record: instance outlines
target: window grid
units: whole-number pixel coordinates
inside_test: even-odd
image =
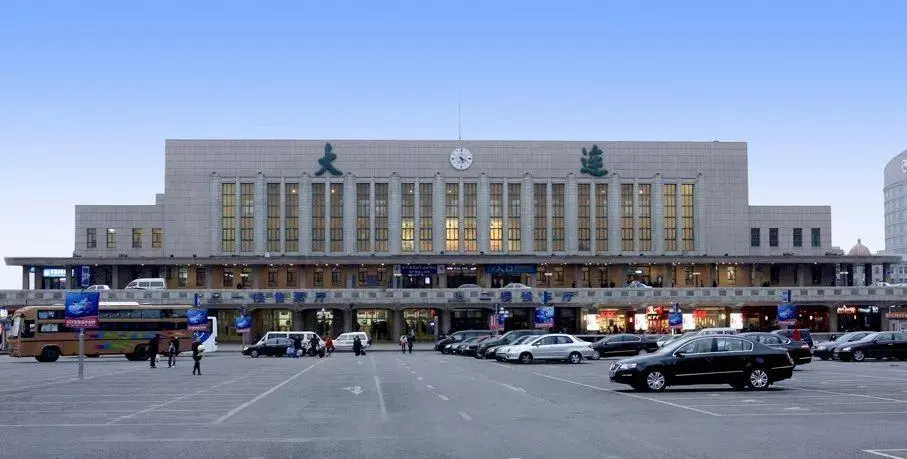
[[[336,253],[343,252],[344,237],[343,220],[343,210],[344,188],[343,183],[331,183],[330,188],[330,251]]]
[[[547,207],[547,184],[544,183],[534,184],[534,208],[535,206],[533,235],[534,243],[534,251],[539,252],[548,252],[547,238],[548,234]]]
[[[664,197],[665,233],[664,247],[666,252],[672,252],[677,251],[677,223],[676,202],[677,184],[664,184],[663,193]]]
[[[86,228],[86,248],[91,249],[97,248],[97,228]]]
[[[492,252],[502,252],[504,247],[503,241],[504,231],[503,226],[504,220],[503,216],[504,200],[503,193],[504,187],[504,183],[490,183],[489,218],[489,250]]]
[[[596,194],[595,198],[596,214],[596,241],[597,251],[606,253],[609,249],[608,244],[608,184],[596,184]]]
[[[803,228],[793,228],[792,243],[793,247],[802,248],[803,244]]]
[[[291,266],[286,268],[286,287],[293,287],[297,286],[297,277],[296,268]]]
[[[761,233],[760,228],[751,228],[751,236],[750,234],[751,242],[751,247],[760,247],[761,245]]]
[[[197,266],[195,269],[195,287],[199,288],[202,287],[207,287],[207,270],[205,266]]]
[[[634,211],[634,205],[635,197],[633,191],[633,184],[621,184],[621,251],[633,251],[634,239],[633,229]]]
[[[455,183],[446,183],[445,210],[445,225],[446,235],[445,251],[459,251],[460,247],[459,242],[460,227],[459,226],[459,184]]]
[[[517,183],[508,184],[508,242],[507,242],[509,252],[521,252],[521,184]]]
[[[117,233],[116,229],[112,228],[108,228],[106,231],[106,248],[117,248]]]
[[[811,247],[816,248],[821,246],[821,228],[811,228]]]
[[[578,251],[588,251],[592,250],[591,241],[591,200],[590,196],[591,184],[578,184],[578,197],[577,201],[578,205],[577,213],[578,217],[577,228]]]
[[[268,288],[276,288],[278,285],[278,268],[274,267],[269,267],[267,274],[267,282]]]
[[[565,251],[565,202],[564,204],[565,195],[564,191],[565,185],[561,183],[552,184],[552,251],[560,252]]]
[[[681,189],[681,230],[682,242],[684,251],[691,251],[695,250],[694,219],[694,206],[695,184],[682,184]]]
[[[285,252],[299,252],[299,185],[296,183],[285,183]]]
[[[389,231],[388,228],[388,195],[389,187],[388,183],[375,183],[375,252],[388,252]]]
[[[464,246],[465,252],[478,252],[477,239],[477,212],[478,208],[477,197],[477,183],[464,183],[464,189],[463,220]]]
[[[312,206],[311,210],[312,218],[312,252],[325,252],[325,183],[311,183],[312,192]]]
[[[401,251],[407,253],[415,252],[415,183],[403,183],[401,186],[402,205],[401,212]]]
[[[779,229],[777,228],[769,228],[769,246],[772,247],[778,247],[779,245]]]
[[[152,248],[162,248],[163,244],[163,228],[152,228]]]
[[[357,212],[357,252],[368,252],[371,250],[370,246],[371,226],[370,217],[371,213],[370,183],[358,183],[356,192]]]
[[[221,187],[222,215],[221,221],[222,233],[222,252],[235,252],[236,246],[235,217],[236,218],[235,208],[236,202],[236,190],[235,183],[222,183]]]
[[[137,249],[141,249],[143,246],[143,235],[144,231],[140,228],[132,228],[132,248]]]
[[[240,231],[241,252],[252,252],[254,239],[254,183],[241,183],[240,192],[240,202],[241,206],[240,223]]]
[[[281,187],[280,183],[267,183],[267,252],[280,252],[280,191]]]
[[[433,187],[431,183],[419,183],[420,209],[419,226],[420,251],[425,252],[433,252]]]
[[[651,224],[652,206],[652,189],[651,184],[639,184],[639,198],[640,202],[639,217],[639,250],[645,252],[652,251],[652,228]]]

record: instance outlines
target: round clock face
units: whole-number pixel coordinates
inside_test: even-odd
[[[467,149],[462,147],[457,147],[450,155],[450,162],[453,167],[458,170],[462,171],[468,169],[471,165],[473,161],[473,156],[471,152]]]

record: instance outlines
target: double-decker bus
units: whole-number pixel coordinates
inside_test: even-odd
[[[175,336],[179,339],[180,353],[190,350],[194,338],[200,338],[207,352],[216,350],[216,318],[208,317],[208,331],[195,332],[188,330],[187,311],[193,307],[189,305],[141,305],[136,302],[100,302],[99,307],[99,329],[85,329],[84,350],[86,356],[123,355],[129,360],[146,360],[150,357],[147,345],[149,340],[156,334],[162,335],[160,353],[166,353],[168,339]],[[33,357],[40,362],[54,362],[61,356],[71,356],[78,355],[79,330],[64,326],[65,314],[63,305],[29,306],[17,309],[12,316],[12,324],[7,332],[8,352],[11,357]]]

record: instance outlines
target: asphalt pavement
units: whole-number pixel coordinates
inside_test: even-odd
[[[815,362],[796,369],[794,377],[765,392],[735,391],[719,386],[676,387],[659,394],[636,393],[607,380],[608,359],[576,365],[557,363],[507,364],[428,352],[413,353],[377,352],[358,358],[348,353],[325,358],[248,358],[235,353],[212,353],[203,360],[203,376],[191,376],[191,359],[181,358],[176,368],[148,368],[148,362],[129,362],[119,356],[87,360],[85,381],[78,381],[76,359],[66,358],[51,364],[0,356],[0,457],[180,457],[269,458],[296,457],[339,458],[688,458],[692,457],[907,458],[907,364],[886,362]]]

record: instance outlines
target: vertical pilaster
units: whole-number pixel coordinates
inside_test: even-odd
[[[324,251],[329,254],[334,252],[331,249],[332,236],[331,233],[331,207],[333,199],[333,196],[331,192],[331,179],[326,179],[324,182],[324,192],[325,194],[323,216],[324,214]]]
[[[369,229],[370,239],[369,246],[372,253],[376,252],[376,242],[375,238],[376,228],[376,219],[375,215],[376,205],[375,206],[376,198],[376,188],[374,179],[370,179],[369,204]]]
[[[589,195],[588,197],[590,205],[589,211],[590,231],[590,250],[592,254],[597,253],[597,217],[598,211],[596,204],[596,188],[598,184],[593,181],[590,185],[589,190]],[[591,282],[591,276],[590,278],[590,284]]]
[[[509,185],[507,180],[504,180],[502,194],[503,203],[502,210],[503,223],[502,228],[503,233],[502,242],[503,244],[502,251],[505,255],[509,253]],[[489,285],[488,283],[483,285]]]
[[[677,250],[682,253],[686,252],[683,245],[683,239],[682,208],[682,180],[677,180],[676,184],[675,203],[676,227],[676,242]]]
[[[259,171],[256,176],[253,201],[254,209],[253,251],[255,255],[262,255],[266,250],[267,237],[266,224],[267,200],[266,178],[263,172]]]
[[[458,246],[459,248],[458,253],[465,253],[465,233],[463,221],[464,223],[464,180],[461,178],[458,183],[458,214],[460,221],[458,228],[458,239],[459,241]]]
[[[526,173],[522,179],[521,190],[521,217],[520,221],[521,225],[521,252],[524,254],[530,254],[534,252],[534,216],[535,212],[534,197],[534,183],[531,174]]]
[[[651,221],[653,244],[653,252],[658,255],[664,254],[665,230],[664,199],[664,182],[660,173],[656,174],[652,187],[652,216]]]
[[[299,237],[300,255],[310,255],[312,251],[312,225],[313,221],[312,214],[312,188],[311,179],[307,172],[301,176],[298,194],[299,210],[298,212],[300,220]],[[303,275],[303,270],[301,264],[299,276]]]
[[[550,254],[553,252],[553,230],[552,232],[553,224],[552,219],[553,219],[552,182],[550,178],[546,182],[546,207],[547,219],[546,223],[547,227],[547,248],[546,252]]]
[[[287,222],[286,207],[286,178],[282,176],[280,180],[279,201],[279,207],[280,205],[279,214],[280,218],[279,225],[279,249],[281,254],[286,253],[286,231],[287,227],[286,220]]]
[[[611,255],[618,255],[621,251],[621,181],[618,174],[611,174],[608,189],[608,250]]]
[[[420,191],[420,182],[417,178],[415,181],[413,194],[414,210],[413,216],[414,220],[414,253],[419,254],[421,251],[421,234],[420,236],[421,225],[420,218],[421,220]]]
[[[578,188],[576,176],[572,173],[569,173],[566,180],[564,202],[565,232],[565,248],[568,254],[576,254],[578,250]]]
[[[209,219],[209,255],[214,255],[222,253],[222,214],[221,216],[222,208],[221,177],[215,171],[209,177],[209,192],[210,196]]]
[[[401,227],[402,223],[401,214],[401,205],[402,201],[401,190],[401,183],[399,174],[395,172],[391,175],[389,186],[388,215],[389,237],[389,245],[390,253],[395,255],[401,253],[401,240],[402,234]]]
[[[343,210],[344,251],[347,255],[351,255],[357,251],[356,192],[356,178],[352,173],[348,173],[344,176],[343,195],[343,202],[342,206]]]
[[[706,215],[704,194],[701,188],[703,182],[701,173],[699,173],[694,183],[694,207],[693,211],[694,243],[694,250],[700,254],[708,254],[708,248],[705,243],[707,240],[707,234],[705,234],[705,221]]]
[[[235,217],[234,219],[235,233],[234,238],[235,242],[234,247],[234,253],[238,254],[242,252],[242,232],[241,228],[242,216],[241,212],[242,208],[241,204],[242,200],[242,181],[239,177],[235,179],[234,212]],[[168,234],[164,234],[166,239]]]
[[[638,179],[634,178],[633,181],[633,193],[632,197],[633,203],[633,254],[639,254],[641,246],[639,237],[640,229],[641,201],[639,192],[640,188]]]
[[[446,252],[446,228],[445,223],[446,205],[446,188],[444,179],[441,173],[436,173],[433,186],[433,209],[434,213],[433,220],[433,253]]]
[[[480,252],[489,253],[490,225],[490,187],[488,175],[484,172],[480,174],[477,186],[477,247]]]

